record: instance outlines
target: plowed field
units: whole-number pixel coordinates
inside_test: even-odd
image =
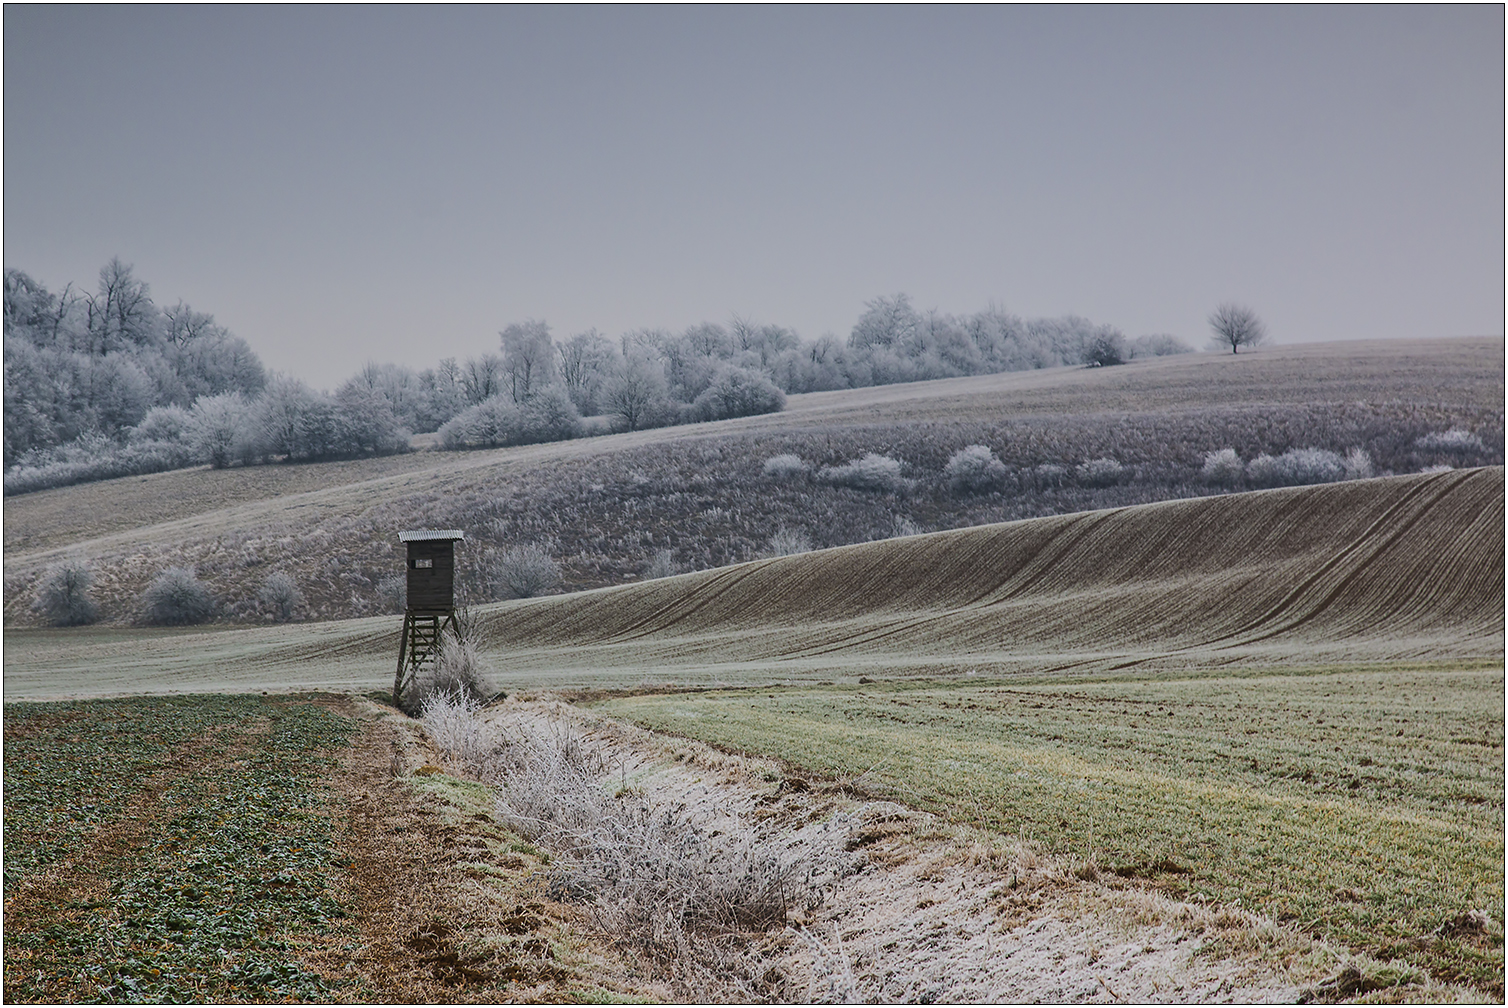
[[[1003,524],[851,546],[575,596],[507,604],[488,610],[496,640],[515,662],[544,665],[556,652],[573,663],[596,665],[753,662],[812,667],[841,662],[1050,662],[1084,659],[1117,664],[1180,658],[1205,664],[1290,657],[1383,659],[1501,654],[1503,632],[1504,470],[1491,468],[1174,502]]]
[[[1492,467],[1152,504],[914,536],[750,563],[618,588],[490,605],[480,610],[481,625],[503,687],[610,688],[661,682],[686,685],[840,676],[1226,665],[1501,657],[1504,631],[1504,469]],[[185,689],[383,686],[396,652],[397,620],[391,617],[299,628],[139,633],[116,630],[8,634],[5,689],[11,698]]]
[[[509,596],[498,570],[509,547],[539,544],[558,560],[565,591],[637,583],[656,560],[682,571],[714,569],[770,555],[777,530],[800,531],[820,548],[868,542],[912,531],[937,531],[1200,496],[1215,492],[1201,470],[1206,453],[1229,448],[1245,460],[1310,447],[1358,457],[1354,473],[1406,474],[1446,465],[1463,468],[1503,464],[1503,340],[1457,339],[1274,347],[1252,355],[1204,354],[1139,361],[1122,368],[1062,368],[792,396],[783,413],[536,445],[324,463],[185,470],[6,497],[4,621],[8,630],[45,623],[32,604],[48,566],[69,557],[91,566],[100,625],[124,628],[143,623],[142,592],[168,566],[192,567],[216,600],[219,624],[265,626],[277,613],[258,597],[273,572],[293,577],[304,599],[291,618],[310,624],[397,611],[397,530],[424,527],[459,528],[468,536],[460,584],[475,604]],[[872,452],[900,462],[904,482],[882,492],[820,478],[820,472]],[[944,471],[955,452],[975,443],[992,449],[1003,467],[995,484],[963,492]],[[803,474],[766,475],[766,460],[792,453],[808,467]],[[1465,437],[1454,449],[1426,448],[1430,438],[1454,429]],[[1119,466],[1103,479],[1080,469],[1103,458]],[[1254,477],[1236,489],[1274,485]]]

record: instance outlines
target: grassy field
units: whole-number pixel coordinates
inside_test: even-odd
[[[1398,966],[1400,978],[1416,968],[1502,997],[1503,972],[1504,682],[1501,662],[1311,668],[1281,671],[1237,669],[1167,678],[1060,676],[746,689],[612,699],[592,704],[596,712],[744,752],[782,758],[794,767],[1029,842],[1078,865],[1084,877],[1121,877],[1205,904],[1245,907]],[[1491,922],[1480,931],[1470,913],[1480,909]]]
[[[5,706],[5,999],[7,1003],[329,1003],[565,1002],[656,999],[623,979],[632,971],[601,955],[584,957],[573,908],[541,899],[543,854],[493,823],[491,790],[439,772],[405,721],[351,696],[304,694],[133,698]]]

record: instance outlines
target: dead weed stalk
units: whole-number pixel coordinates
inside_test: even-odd
[[[733,828],[712,829],[693,820],[684,804],[662,802],[631,785],[598,746],[566,727],[517,715],[488,723],[479,718],[480,707],[458,696],[438,698],[425,707],[424,721],[436,743],[459,768],[496,788],[498,820],[552,854],[551,896],[585,904],[600,932],[611,935],[653,964],[682,996],[767,1000],[780,997],[789,980],[761,951],[778,944],[764,937],[818,908],[834,887],[860,860],[844,848],[853,824],[846,815],[770,838],[742,820]]]

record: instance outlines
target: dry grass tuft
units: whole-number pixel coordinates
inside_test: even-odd
[[[747,935],[775,931],[820,906],[834,884],[856,864],[845,848],[850,823],[845,817],[813,824],[773,840],[745,830],[707,828],[678,805],[658,801],[630,782],[621,766],[615,770],[601,748],[567,726],[516,715],[485,722],[477,706],[458,700],[436,699],[425,709],[425,727],[452,764],[497,789],[497,818],[532,843],[551,851],[550,894],[585,906],[597,928],[655,964],[682,995],[765,996],[773,980]],[[705,768],[733,774],[732,759],[715,759]]]

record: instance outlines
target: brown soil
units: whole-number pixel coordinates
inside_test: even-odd
[[[409,720],[365,700],[338,700],[341,713],[362,718],[362,728],[331,781],[339,847],[350,868],[333,880],[333,888],[351,912],[357,934],[336,934],[304,950],[304,965],[337,983],[335,996],[346,1002],[437,1003],[575,1002],[594,991],[636,998],[655,996],[619,979],[629,973],[583,932],[580,911],[546,896],[543,861],[536,853],[516,850],[517,838],[496,826],[488,812],[446,798],[443,787],[428,789],[421,785],[441,779],[426,740]]]
[[[1214,665],[1236,660],[1388,660],[1432,656],[1494,657],[1503,652],[1504,469],[1491,467],[1168,502],[956,530],[836,548],[592,592],[490,605],[480,619],[513,668],[625,668],[681,664],[768,663],[784,669],[848,668],[873,660],[989,667],[997,663],[1097,661],[1115,668],[1179,658]]]
[[[1104,670],[1501,657],[1503,636],[1504,468],[1487,467],[1167,502],[989,525],[842,547],[589,592],[493,604],[474,610],[485,650],[499,668],[497,687],[569,690],[843,677],[1035,672],[1076,666]],[[309,688],[374,689],[390,681],[398,624],[386,617],[285,628],[150,632],[92,628],[7,635],[6,690],[13,699],[121,693]]]

